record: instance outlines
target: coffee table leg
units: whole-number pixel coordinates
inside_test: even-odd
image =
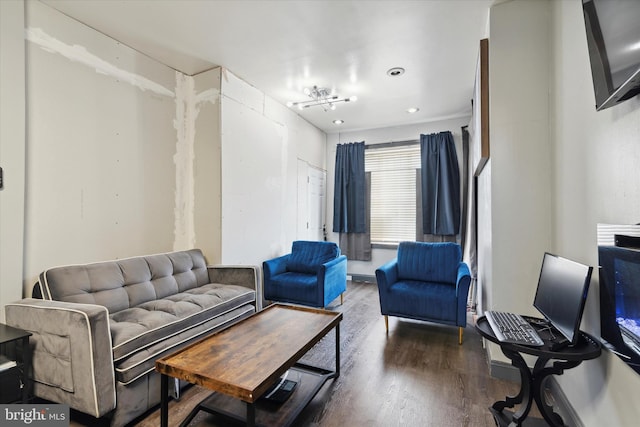
[[[168,427],[168,376],[163,374],[161,376],[161,427]]]
[[[337,323],[335,328],[336,332],[336,350],[335,348],[336,356],[336,361],[335,378],[338,378],[340,375],[340,325],[341,324]]]
[[[247,418],[246,423],[247,427],[255,427],[255,404],[253,403],[248,403],[247,401]]]

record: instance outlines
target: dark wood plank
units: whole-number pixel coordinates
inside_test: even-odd
[[[470,322],[464,331],[464,344],[458,345],[457,328],[429,323],[390,318],[390,332],[386,334],[375,284],[349,282],[342,306],[337,299],[328,309],[344,314],[340,324],[341,376],[336,380],[329,380],[299,417],[295,426],[410,426],[447,427],[452,426],[495,427],[489,408],[494,402],[518,391],[518,384],[489,377],[488,360],[480,338]],[[170,401],[170,426],[177,426],[193,408],[210,394],[208,390],[195,386],[185,390],[180,401]],[[335,361],[335,334],[329,333],[322,339],[302,358],[305,363],[333,369]],[[225,427],[229,424],[202,411],[189,426]],[[155,427],[159,425],[160,411],[156,408],[134,425],[141,427]],[[71,427],[95,426],[95,419],[74,414]]]

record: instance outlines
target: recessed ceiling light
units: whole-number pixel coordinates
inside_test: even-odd
[[[387,71],[387,74],[392,77],[397,77],[403,75],[405,71],[405,69],[401,67],[393,67]]]
[[[333,123],[337,125],[340,125],[344,123],[344,121],[340,119],[335,119],[337,120],[333,120]]]
[[[415,113],[419,111],[419,108],[415,107],[410,107],[412,108],[408,108],[406,111],[411,114]]]

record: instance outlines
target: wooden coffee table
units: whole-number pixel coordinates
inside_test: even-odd
[[[321,388],[328,379],[340,377],[339,323],[342,319],[342,313],[296,306],[275,304],[226,329],[201,340],[169,356],[157,360],[155,367],[161,374],[161,427],[168,427],[168,381],[170,376],[213,390],[213,394],[198,405],[180,425],[187,425],[200,410],[244,422],[247,426],[264,425],[289,426]],[[331,329],[335,329],[335,371],[299,363],[299,359],[326,335]],[[288,370],[295,373],[298,383],[292,394],[284,403],[276,404],[259,399]]]

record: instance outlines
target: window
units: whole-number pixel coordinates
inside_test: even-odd
[[[371,243],[376,244],[396,244],[402,241],[414,241],[416,237],[416,170],[420,169],[420,146],[417,141],[408,143],[398,143],[371,145],[365,150],[365,171],[371,173],[371,200],[370,225]]]

